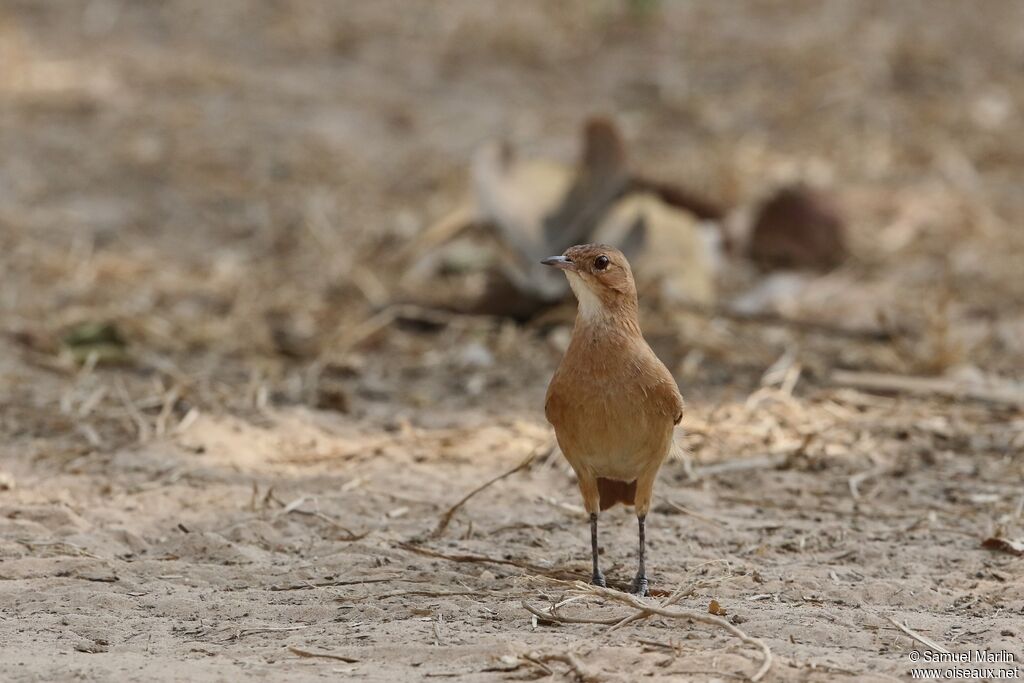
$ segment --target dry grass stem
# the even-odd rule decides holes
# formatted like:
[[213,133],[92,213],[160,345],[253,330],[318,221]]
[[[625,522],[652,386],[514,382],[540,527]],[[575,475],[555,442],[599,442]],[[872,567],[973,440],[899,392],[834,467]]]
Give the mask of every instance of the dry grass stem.
[[136,428],[137,439],[141,444],[150,440],[151,431],[148,422],[142,414],[137,405],[132,399],[123,380],[119,376],[115,381],[115,387],[125,409]]
[[701,465],[694,467],[694,475],[699,479],[724,474],[756,469],[773,469],[786,463],[789,456],[784,454],[749,457],[724,461],[708,465]]
[[[420,590],[405,590],[381,594],[357,596],[339,596],[335,598],[335,602],[355,602],[372,599],[373,600],[382,600],[399,597],[413,596],[416,597],[479,597],[485,595],[497,595],[497,593],[486,591],[442,591]],[[503,597],[508,595],[502,593]]]
[[574,572],[568,569],[550,568],[527,562],[497,558],[473,554],[448,554],[410,543],[398,543],[397,547],[413,553],[447,560],[460,563],[487,563],[501,565],[512,566],[526,570],[540,576],[566,580],[578,580],[582,572]]
[[855,340],[874,342],[889,342],[897,335],[889,330],[873,328],[847,328],[812,320],[791,318],[774,312],[747,312],[737,311],[724,306],[709,306],[686,302],[676,302],[675,307],[686,312],[709,318],[721,318],[740,323],[785,327],[800,331]]
[[834,384],[869,391],[876,391],[888,393],[903,393],[926,397],[933,396],[955,399],[969,399],[982,402],[1019,407],[1024,406],[1024,391],[1018,386],[981,387],[945,378],[907,376],[884,373],[840,371],[836,370],[831,375],[831,379]]
[[351,657],[329,653],[317,652],[306,650],[293,646],[288,646],[289,651],[300,657],[307,658],[321,658],[341,661],[347,663],[358,663],[360,660]]
[[[692,587],[678,590],[661,605],[650,605],[631,594],[591,585],[578,581],[574,584],[575,589],[585,594],[591,594],[633,607],[639,611],[635,614],[619,619],[614,623],[613,628],[625,624],[634,619],[654,615],[677,619],[686,619],[714,626],[725,630],[743,642],[758,647],[762,654],[762,664],[750,680],[754,682],[761,680],[770,668],[772,663],[772,652],[762,640],[750,636],[734,625],[722,618],[705,613],[668,609],[668,605],[692,591]],[[523,607],[539,617],[553,621],[562,621],[568,623],[607,623],[607,619],[597,622],[589,621],[585,622],[577,617],[564,617],[551,612],[545,613],[523,601]]]
[[468,493],[444,513],[430,537],[434,539],[441,537],[449,525],[454,515],[466,502],[479,493],[498,482],[528,468],[540,454],[551,448],[550,442],[537,447],[521,462],[513,468],[485,482]]
[[522,607],[539,619],[549,622],[555,622],[579,624],[597,624],[601,625],[614,626],[622,622],[622,617],[601,618],[595,617],[580,617],[558,614],[553,607],[550,611],[545,611],[525,601],[522,601]]
[[690,509],[671,500],[666,500],[666,502],[669,506],[683,514],[694,518],[719,528],[725,528],[729,526],[728,523],[707,516]]
[[[568,652],[563,653],[539,654],[533,653],[523,656],[524,659],[536,663],[557,661],[567,665],[572,673],[574,679],[580,683],[600,683],[603,679],[599,673],[592,671],[582,663],[576,655]],[[552,671],[547,667],[543,667],[549,671]]]
[[849,477],[847,482],[850,493],[854,500],[861,500],[860,486],[865,481],[886,473],[892,470],[892,466],[887,464],[879,464],[867,470],[855,474]]
[[344,532],[345,536],[333,539],[338,541],[351,542],[361,540],[371,533],[373,529],[360,533],[354,532],[330,516],[318,510],[303,510],[301,505],[316,498],[309,496],[302,496],[285,505],[274,496],[271,488],[268,492],[265,501],[274,502],[284,507],[274,517],[278,517],[292,513],[316,518],[327,523],[339,531]]
[[911,629],[906,625],[900,623],[890,616],[886,619],[904,633],[916,641],[924,645],[932,650],[940,653],[949,654],[949,650],[932,640]]

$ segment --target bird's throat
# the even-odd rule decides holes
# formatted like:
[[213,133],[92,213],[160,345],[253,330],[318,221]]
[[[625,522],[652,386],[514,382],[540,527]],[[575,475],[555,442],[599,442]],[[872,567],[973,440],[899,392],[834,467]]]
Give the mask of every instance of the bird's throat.
[[581,320],[591,323],[598,323],[605,319],[608,315],[605,304],[598,295],[591,290],[577,273],[567,273],[570,286],[578,302],[578,316]]
[[631,333],[640,334],[636,302],[614,296],[603,297],[592,289],[580,276],[574,273],[567,273],[570,285],[578,302],[576,329],[609,329],[621,333]]

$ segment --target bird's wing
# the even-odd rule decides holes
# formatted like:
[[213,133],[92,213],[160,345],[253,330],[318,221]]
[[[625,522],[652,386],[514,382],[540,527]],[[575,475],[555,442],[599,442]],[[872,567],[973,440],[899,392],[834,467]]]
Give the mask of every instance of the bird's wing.
[[547,389],[544,408],[546,420],[554,426],[557,422],[564,403],[560,398],[557,384],[558,376],[557,370],[555,375],[552,379]]
[[657,413],[664,415],[672,420],[673,425],[678,425],[682,418],[684,407],[684,402],[672,375],[650,347],[645,342],[646,352],[640,356],[645,357],[645,361],[641,361],[639,367],[641,376],[646,376],[644,393],[648,396],[652,406]]
[[658,384],[658,399],[663,412],[667,415],[672,418],[673,425],[678,425],[682,418],[685,405],[682,397],[673,379],[669,376],[667,380]]

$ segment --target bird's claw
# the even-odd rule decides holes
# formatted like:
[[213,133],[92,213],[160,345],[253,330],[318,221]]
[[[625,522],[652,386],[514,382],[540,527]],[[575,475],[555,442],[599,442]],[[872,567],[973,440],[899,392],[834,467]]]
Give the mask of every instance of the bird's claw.
[[603,588],[607,587],[606,581],[604,575],[599,572],[595,572],[592,576],[592,584]]
[[646,576],[636,576],[633,581],[631,591],[632,594],[638,597],[644,597],[648,595],[648,580]]

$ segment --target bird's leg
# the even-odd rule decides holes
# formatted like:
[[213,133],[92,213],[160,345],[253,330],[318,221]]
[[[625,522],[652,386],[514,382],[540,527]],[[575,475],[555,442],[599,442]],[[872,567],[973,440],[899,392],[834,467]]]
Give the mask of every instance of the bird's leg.
[[632,594],[642,597],[648,594],[648,581],[645,568],[645,526],[646,515],[638,516],[638,534],[639,538],[638,559],[638,569],[632,585]]
[[638,477],[635,501],[635,506],[638,523],[638,569],[632,585],[632,593],[642,597],[648,593],[648,582],[645,565],[645,545],[646,517],[649,510],[655,479],[657,475],[656,467]]
[[597,525],[598,517],[598,513],[590,513],[590,519],[593,569],[592,578],[592,584],[602,587],[606,587],[606,581],[599,567],[598,544]]

